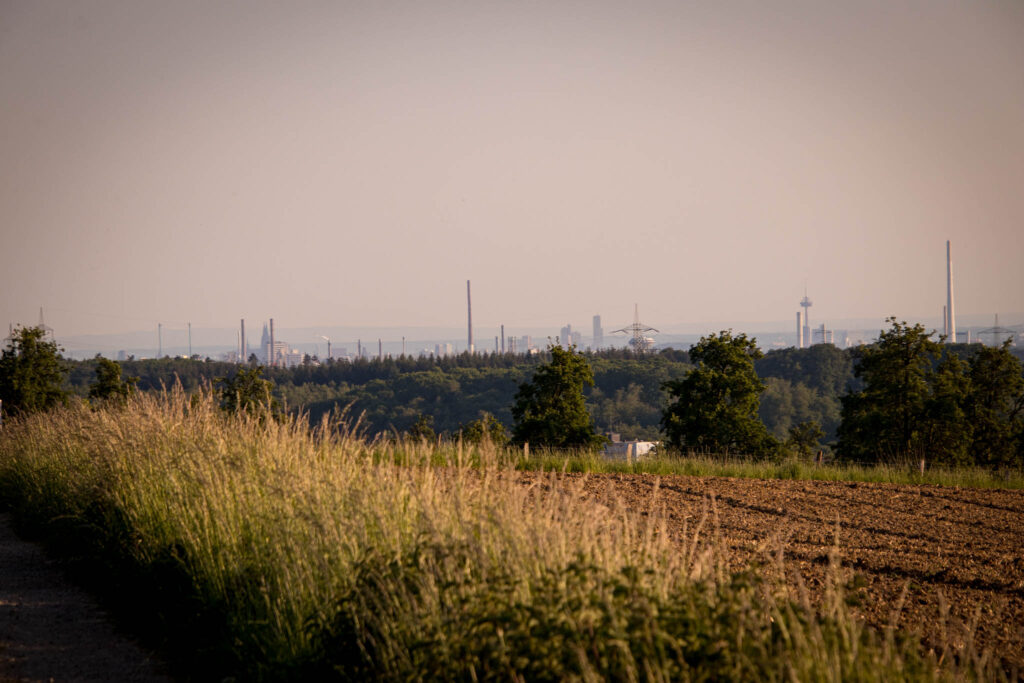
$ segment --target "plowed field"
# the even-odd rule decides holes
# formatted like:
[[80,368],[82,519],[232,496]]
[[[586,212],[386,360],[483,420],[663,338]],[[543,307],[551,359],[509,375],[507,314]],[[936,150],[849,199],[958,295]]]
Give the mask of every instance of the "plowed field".
[[[722,543],[728,548],[729,561],[737,565],[762,558],[782,547],[789,572],[798,572],[813,598],[820,598],[838,532],[838,547],[852,610],[878,629],[888,624],[905,589],[907,593],[897,622],[900,629],[917,630],[931,646],[943,642],[941,603],[949,604],[949,624],[976,622],[975,642],[1024,671],[1024,491],[967,489],[841,482],[791,481],[671,476],[590,474],[565,476],[573,483],[583,478],[583,495],[608,503],[618,497],[627,507],[642,513],[650,508],[654,496],[666,510],[672,535],[681,540],[686,522],[692,530],[713,493]],[[528,482],[540,475],[523,473]]]

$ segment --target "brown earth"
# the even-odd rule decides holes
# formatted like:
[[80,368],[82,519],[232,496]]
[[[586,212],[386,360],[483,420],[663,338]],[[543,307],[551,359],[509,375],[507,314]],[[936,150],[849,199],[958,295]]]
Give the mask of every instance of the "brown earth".
[[[917,630],[931,647],[962,638],[960,626],[976,622],[975,642],[1024,672],[1024,491],[971,489],[846,482],[790,481],[703,477],[604,474],[568,475],[569,481],[583,484],[583,495],[608,503],[618,498],[627,507],[644,515],[655,498],[665,509],[670,533],[681,543],[685,524],[692,531],[713,494],[721,539],[728,550],[730,565],[741,566],[782,548],[792,584],[798,573],[814,601],[821,599],[838,533],[838,549],[851,610],[877,629],[887,626],[906,589],[897,623],[898,629]],[[945,639],[940,611],[943,599],[950,607]],[[524,473],[527,482],[543,475]]]

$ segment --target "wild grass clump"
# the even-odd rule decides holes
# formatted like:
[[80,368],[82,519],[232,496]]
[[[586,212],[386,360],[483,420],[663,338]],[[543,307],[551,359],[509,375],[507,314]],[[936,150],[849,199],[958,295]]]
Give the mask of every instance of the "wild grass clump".
[[922,680],[993,675],[989,669],[957,669],[920,654],[913,640],[877,637],[848,616],[838,588],[820,614],[756,571],[729,574],[706,517],[683,538],[671,538],[656,506],[641,516],[620,506],[604,506],[583,497],[580,482],[560,481],[556,473],[523,481],[491,446],[443,450],[425,444],[366,442],[340,424],[325,423],[313,431],[297,423],[223,414],[209,395],[189,402],[180,392],[134,397],[127,406],[93,410],[80,406],[10,422],[0,434],[0,499],[23,527],[75,561],[73,566],[166,651],[185,678],[254,680],[333,679],[690,680],[701,679]]

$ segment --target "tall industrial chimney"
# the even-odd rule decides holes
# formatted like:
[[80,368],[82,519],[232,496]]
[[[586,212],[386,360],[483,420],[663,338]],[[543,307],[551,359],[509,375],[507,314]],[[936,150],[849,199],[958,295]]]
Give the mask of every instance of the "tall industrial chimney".
[[241,319],[240,340],[240,362],[244,364],[247,360],[247,350],[245,332],[245,323],[244,319]]
[[947,309],[946,307],[947,323],[946,327],[948,335],[947,343],[956,343],[956,328],[954,308],[953,286],[951,252],[950,240],[947,240]]
[[272,367],[276,366],[275,339],[274,332],[274,321],[271,317],[270,322],[270,347],[268,355],[268,365]]
[[504,326],[503,323],[500,327],[501,343],[501,352],[503,355],[506,351],[506,343]]
[[800,304],[803,309],[803,318],[802,335],[801,348],[805,348],[804,343],[808,348],[814,344],[811,329],[809,323],[809,309],[813,304],[806,294],[806,285],[805,287],[805,295],[801,301]]
[[796,314],[797,336],[797,348],[803,349],[804,343],[802,321],[802,315],[800,311],[797,311]]
[[471,355],[475,352],[473,339],[472,316],[470,280],[467,280],[467,315],[468,337],[468,343],[467,350]]

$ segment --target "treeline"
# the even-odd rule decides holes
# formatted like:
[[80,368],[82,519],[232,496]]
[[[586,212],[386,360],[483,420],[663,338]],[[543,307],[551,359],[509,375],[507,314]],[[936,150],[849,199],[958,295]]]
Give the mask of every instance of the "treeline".
[[[802,443],[801,451],[821,446],[845,460],[865,462],[911,457],[952,464],[981,464],[999,467],[1024,463],[1024,378],[1020,348],[937,343],[922,326],[891,321],[876,344],[845,350],[830,345],[773,350],[763,355],[743,337],[757,379],[751,384],[756,398],[745,409],[766,428],[767,443]],[[273,387],[274,399],[289,412],[306,414],[314,423],[330,412],[347,409],[369,435],[407,432],[417,424],[451,436],[488,413],[511,432],[516,393],[552,355],[463,354],[443,358],[407,357],[307,363],[297,368],[266,368],[264,374]],[[124,394],[118,367],[138,390],[150,391],[180,383],[188,393],[239,375],[239,365],[196,359],[129,360],[116,364],[100,358],[76,362],[60,359],[56,345],[46,341],[41,331],[29,327],[3,355],[0,370],[6,413],[20,404],[35,410],[63,399],[57,387],[86,398]],[[619,433],[623,439],[663,439],[671,399],[678,404],[682,382],[697,369],[689,352],[671,350],[639,355],[625,349],[583,354],[593,373],[594,385],[585,388],[586,408],[599,432]],[[45,379],[25,380],[27,370]],[[687,440],[670,438],[686,449]]]
[[[351,416],[363,415],[364,427],[371,433],[408,430],[422,416],[428,416],[437,432],[452,433],[487,411],[511,430],[513,399],[520,385],[529,380],[539,365],[551,359],[548,353],[530,355],[496,354],[477,355],[463,354],[441,358],[407,357],[312,363],[294,368],[265,368],[263,376],[275,383],[275,396],[288,410],[306,412],[314,422],[333,410],[349,407]],[[660,422],[667,400],[663,383],[681,378],[693,368],[686,351],[670,350],[641,355],[624,349],[585,353],[594,375],[595,386],[586,391],[587,406],[599,431],[620,433],[624,439],[660,439]],[[809,348],[770,351],[755,367],[768,386],[762,397],[760,415],[770,432],[783,439],[794,424],[811,421],[821,424],[828,440],[834,438],[839,419],[839,398],[853,378],[851,353],[826,344]],[[158,390],[179,381],[189,393],[219,377],[233,376],[239,366],[222,362],[169,358],[121,361],[125,374],[138,378],[137,387],[143,391]],[[96,375],[97,359],[72,362],[68,387],[84,397]]]
[[913,325],[890,318],[890,329],[882,332],[877,343],[855,351],[855,375],[862,384],[858,390],[843,395],[836,451],[842,459],[868,461],[910,457],[956,466],[968,464],[1000,468],[1024,466],[1024,372],[1021,361],[1012,353],[1009,341],[1000,346],[939,344],[921,324]]

